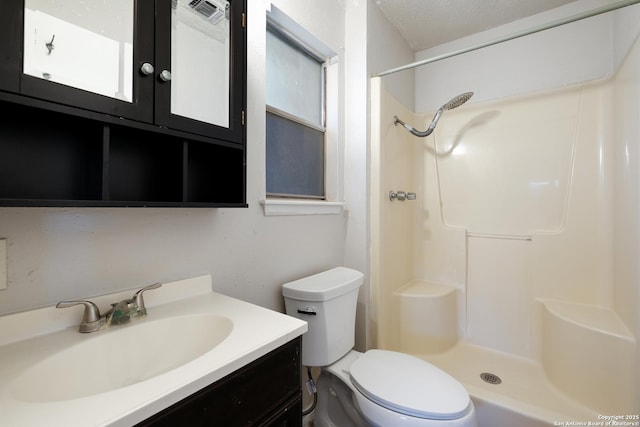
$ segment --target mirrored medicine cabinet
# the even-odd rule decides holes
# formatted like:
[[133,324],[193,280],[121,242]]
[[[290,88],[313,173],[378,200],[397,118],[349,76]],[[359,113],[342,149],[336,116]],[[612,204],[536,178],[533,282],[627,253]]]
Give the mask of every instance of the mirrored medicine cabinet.
[[[246,0],[4,0],[0,23],[0,101],[9,113],[0,118],[0,205],[191,206],[245,206]],[[40,167],[39,177],[24,171],[30,165]]]

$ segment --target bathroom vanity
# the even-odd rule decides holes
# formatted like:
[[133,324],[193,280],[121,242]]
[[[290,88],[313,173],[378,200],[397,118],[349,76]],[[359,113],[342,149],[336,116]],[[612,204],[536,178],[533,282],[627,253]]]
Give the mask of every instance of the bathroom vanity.
[[[128,427],[133,426],[218,425],[228,427],[250,425],[284,427],[301,425],[300,347],[302,334],[307,330],[307,322],[211,291],[211,277],[207,275],[164,284],[159,288],[144,294],[148,315],[129,324],[105,327],[96,332],[80,333],[78,327],[83,316],[83,306],[60,309],[51,307],[0,317],[0,409],[2,423],[13,427],[47,425],[54,419],[58,425],[85,427],[94,426]],[[131,297],[134,290],[89,299],[104,313],[111,304]]]

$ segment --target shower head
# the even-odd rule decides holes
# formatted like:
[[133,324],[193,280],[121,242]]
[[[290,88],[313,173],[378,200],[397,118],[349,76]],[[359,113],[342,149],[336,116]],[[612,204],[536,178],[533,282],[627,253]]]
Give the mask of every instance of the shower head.
[[394,116],[394,125],[400,124],[408,131],[414,135],[420,137],[425,137],[431,134],[434,130],[441,116],[445,110],[450,110],[458,107],[465,103],[473,96],[473,92],[466,92],[453,98],[438,109],[431,123],[426,131],[419,131],[402,121],[396,116]]
[[450,110],[456,108],[460,106],[466,102],[473,96],[473,92],[466,92],[464,93],[459,95],[455,97],[441,107],[442,109],[446,110]]

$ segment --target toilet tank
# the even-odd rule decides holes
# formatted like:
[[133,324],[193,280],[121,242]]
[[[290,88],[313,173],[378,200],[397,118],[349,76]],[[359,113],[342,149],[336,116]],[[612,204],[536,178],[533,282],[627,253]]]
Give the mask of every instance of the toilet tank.
[[306,366],[328,366],[340,358],[353,348],[354,344],[356,308],[358,291],[363,282],[363,273],[355,270],[343,267],[338,267],[317,274],[284,284],[282,289],[287,314],[305,320],[308,324],[308,331],[302,336],[302,364]]

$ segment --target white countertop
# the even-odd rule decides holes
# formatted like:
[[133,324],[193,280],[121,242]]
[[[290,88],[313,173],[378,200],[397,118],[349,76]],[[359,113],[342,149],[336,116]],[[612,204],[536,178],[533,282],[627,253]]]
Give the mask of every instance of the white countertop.
[[[307,322],[271,310],[213,292],[209,275],[165,284],[159,289],[145,292],[144,296],[148,312],[147,318],[130,324],[111,328],[133,328],[143,322],[186,315],[213,314],[226,317],[233,322],[233,328],[229,336],[211,350],[199,357],[177,368],[135,384],[114,390],[68,400],[34,402],[20,399],[15,392],[16,380],[24,370],[53,354],[88,339],[96,339],[110,330],[80,334],[77,329],[82,316],[82,306],[64,309],[52,307],[0,317],[0,424],[13,427],[54,425],[75,426],[131,426],[164,409],[306,332]],[[132,296],[131,290],[107,296],[90,298],[104,313],[110,304]]]

